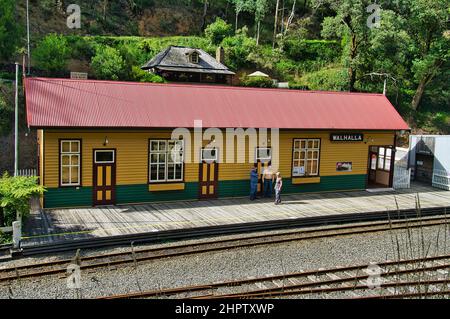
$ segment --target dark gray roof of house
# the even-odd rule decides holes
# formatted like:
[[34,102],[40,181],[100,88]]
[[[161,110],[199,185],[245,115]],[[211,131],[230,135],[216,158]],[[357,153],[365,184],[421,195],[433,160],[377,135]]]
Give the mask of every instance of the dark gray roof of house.
[[[196,49],[187,47],[175,46],[171,46],[160,52],[143,66],[141,68],[145,70],[153,68],[157,68],[162,70],[183,71],[187,72],[210,73],[225,74],[234,75],[235,73],[229,70],[226,66],[219,62],[213,57],[201,49]],[[187,55],[194,50],[199,53],[199,63],[190,63]]]

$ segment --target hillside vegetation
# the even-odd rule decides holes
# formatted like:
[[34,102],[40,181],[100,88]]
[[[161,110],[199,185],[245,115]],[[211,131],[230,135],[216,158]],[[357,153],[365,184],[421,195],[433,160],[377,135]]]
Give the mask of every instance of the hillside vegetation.
[[[32,75],[67,76],[69,71],[89,72],[89,78],[135,81],[164,82],[162,78],[141,71],[140,66],[170,44],[201,48],[213,55],[218,45],[224,47],[227,66],[240,75],[260,70],[281,81],[288,81],[292,89],[382,92],[385,79],[387,84],[387,96],[416,132],[443,133],[450,134],[449,42],[450,36],[448,25],[449,6],[446,0],[420,0],[376,1],[381,7],[380,12],[370,6],[374,1],[363,0],[157,0],[77,1],[81,9],[81,29],[69,29],[66,24],[68,0],[30,0]],[[0,78],[10,79],[14,77],[12,64],[15,60],[22,61],[22,55],[26,52],[25,11],[24,1],[0,0],[0,6],[3,10],[0,20]],[[0,87],[0,133],[7,134],[11,131],[12,111],[11,82],[1,82]],[[247,85],[261,85],[246,81],[242,81]]]

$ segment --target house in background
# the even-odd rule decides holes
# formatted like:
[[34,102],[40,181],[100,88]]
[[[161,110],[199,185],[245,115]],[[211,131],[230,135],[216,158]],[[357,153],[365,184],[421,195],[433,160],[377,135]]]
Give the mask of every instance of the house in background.
[[161,76],[169,81],[180,82],[214,83],[221,84],[232,84],[233,77],[235,73],[229,70],[224,64],[224,49],[220,47],[216,49],[216,59],[204,51],[200,49],[178,46],[171,46],[156,55],[156,56],[140,68]]
[[412,170],[412,178],[417,181],[426,183],[435,187],[447,190],[450,190],[450,135],[411,135],[409,142],[409,166]]

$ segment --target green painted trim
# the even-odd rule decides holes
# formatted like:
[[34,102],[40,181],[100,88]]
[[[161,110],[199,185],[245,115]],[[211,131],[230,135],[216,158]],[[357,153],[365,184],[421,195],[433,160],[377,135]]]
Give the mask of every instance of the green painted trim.
[[[194,200],[198,199],[199,190],[197,182],[185,183],[185,190],[150,192],[148,189],[148,184],[128,185],[116,185],[116,204],[126,204],[152,202],[162,202],[182,200]],[[366,175],[321,176],[321,182],[316,184],[292,184],[290,178],[283,178],[283,194],[311,192],[343,191],[350,190],[358,190],[365,189],[366,185]],[[92,187],[80,187],[78,188],[50,188],[44,193],[45,204],[45,208],[54,208],[73,207],[92,206]],[[218,190],[218,198],[235,197],[244,197],[249,195],[250,185],[249,180],[237,180],[233,181],[219,181]]]
[[44,195],[44,207],[47,208],[74,207],[91,206],[93,205],[92,200],[93,197],[92,192],[92,187],[67,187],[63,188],[48,188]]
[[148,202],[163,201],[186,200],[196,198],[198,197],[198,183],[194,182],[192,183],[185,183],[185,186],[184,190],[177,190],[161,191],[155,192],[149,191],[148,184],[130,185],[116,185],[116,204],[135,203],[141,203]]
[[[285,194],[295,193],[314,192],[336,191],[355,190],[366,189],[366,181],[367,175],[363,174],[354,175],[330,176],[321,176],[321,180],[320,183],[305,184],[292,184],[291,178],[283,178],[283,186],[282,193]],[[218,191],[219,193],[219,197],[234,197],[249,196],[250,184],[249,180],[238,180],[236,181],[219,181]]]

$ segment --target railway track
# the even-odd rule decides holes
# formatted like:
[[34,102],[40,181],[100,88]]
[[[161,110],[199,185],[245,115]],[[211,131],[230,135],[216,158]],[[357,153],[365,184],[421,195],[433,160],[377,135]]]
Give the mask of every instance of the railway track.
[[132,242],[137,243],[160,243],[165,241],[178,240],[187,240],[195,238],[200,238],[223,235],[250,233],[260,231],[267,231],[296,228],[315,227],[326,225],[338,224],[395,220],[400,220],[409,218],[426,217],[441,215],[446,215],[446,211],[450,211],[450,206],[446,207],[435,207],[415,209],[392,210],[384,211],[328,215],[329,216],[303,217],[297,218],[233,224],[199,227],[184,229],[177,229],[148,233],[142,233],[121,235],[106,237],[97,237],[85,239],[79,239],[67,241],[56,241],[51,243],[35,245],[27,245],[26,242],[22,252],[22,256],[31,256],[66,251],[75,251],[79,249],[119,246],[130,245]]
[[[120,252],[88,256],[81,257],[81,270],[100,268],[109,268],[127,264],[153,260],[171,257],[184,256],[195,254],[208,253],[225,250],[255,246],[277,244],[298,241],[368,233],[384,231],[406,229],[449,224],[450,220],[445,217],[432,217],[416,219],[363,223],[352,225],[335,226],[318,229],[306,229],[298,231],[286,231],[273,234],[265,234],[213,240],[154,248],[138,249],[132,249],[126,252]],[[17,266],[0,268],[0,282],[65,273],[68,265],[72,263],[72,259],[65,259],[55,261]]]
[[[178,298],[205,299],[244,298],[268,298],[305,295],[315,297],[326,294],[347,292],[349,297],[360,298],[386,298],[419,297],[435,295],[448,295],[450,284],[449,278],[450,260],[450,254],[432,257],[395,261],[388,261],[376,264],[380,268],[379,276],[380,280],[377,285],[373,278],[373,270],[369,270],[368,264],[296,272],[287,274],[271,275],[255,278],[251,277],[243,279],[226,281],[200,285],[155,290],[100,297],[99,299],[119,299],[171,297]],[[366,294],[365,296],[360,296],[355,292]],[[381,296],[380,291],[387,293]],[[407,293],[402,290],[409,289]],[[416,279],[411,280],[411,276]],[[376,288],[371,288],[373,284]]]

